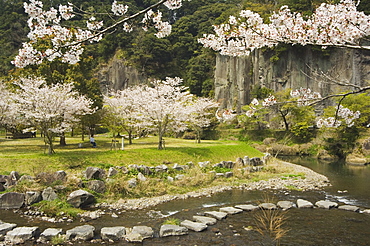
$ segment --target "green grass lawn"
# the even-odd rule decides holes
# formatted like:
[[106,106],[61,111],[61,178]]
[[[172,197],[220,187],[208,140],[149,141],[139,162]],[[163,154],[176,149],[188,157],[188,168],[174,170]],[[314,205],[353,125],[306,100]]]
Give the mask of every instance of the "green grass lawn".
[[132,145],[128,145],[126,140],[123,152],[121,149],[121,139],[115,150],[111,148],[111,144],[112,138],[106,135],[96,135],[95,137],[98,147],[93,149],[86,138],[81,149],[77,145],[82,142],[80,137],[66,138],[67,146],[61,147],[57,141],[55,143],[55,149],[56,153],[53,155],[48,155],[42,138],[16,139],[6,139],[0,136],[0,174],[6,174],[12,171],[17,171],[22,174],[34,175],[40,172],[51,172],[59,170],[64,170],[67,172],[79,172],[89,166],[95,166],[103,168],[108,168],[112,166],[127,166],[131,164],[154,166],[166,163],[172,163],[185,164],[190,161],[196,164],[201,161],[209,161],[212,163],[217,163],[221,161],[234,161],[238,157],[250,156],[248,157],[262,156],[262,154],[244,142],[232,141],[224,141],[204,140],[200,143],[196,143],[192,140],[188,140],[171,138],[166,138],[166,148],[163,150],[157,150],[157,137],[150,137],[134,140]]

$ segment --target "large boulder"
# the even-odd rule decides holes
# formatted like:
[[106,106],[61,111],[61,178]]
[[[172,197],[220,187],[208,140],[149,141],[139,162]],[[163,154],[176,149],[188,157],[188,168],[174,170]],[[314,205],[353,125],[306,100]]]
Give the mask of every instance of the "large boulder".
[[42,200],[42,196],[40,192],[36,191],[27,191],[25,195],[25,201],[26,205],[31,205],[35,203],[40,202]]
[[54,173],[42,172],[40,173],[38,173],[35,178],[36,178],[36,180],[42,184],[46,185],[50,185],[56,181],[55,178],[55,177]]
[[357,154],[352,153],[352,154],[347,155],[346,159],[346,163],[350,165],[357,165],[362,166],[367,165],[370,161],[370,160],[363,155]]
[[106,174],[104,170],[100,168],[96,167],[87,167],[86,172],[85,170],[85,175],[86,179],[90,180],[91,179],[104,179],[106,176]]
[[41,195],[42,195],[42,199],[46,201],[52,201],[58,198],[58,196],[55,192],[52,187],[48,187],[44,189]]
[[53,174],[55,181],[64,181],[62,182],[66,181],[67,177],[67,173],[65,171],[61,170],[59,171],[57,171]]
[[104,193],[106,190],[106,186],[104,181],[100,180],[89,180],[87,184],[87,188],[95,192],[100,193]]
[[91,240],[94,236],[95,227],[91,225],[85,225],[81,226],[78,226],[72,229],[66,231],[66,239],[69,240],[79,240],[86,241]]
[[24,205],[25,199],[25,195],[22,193],[13,192],[9,192],[0,195],[0,209],[16,209],[20,208]]
[[108,172],[107,176],[110,177],[114,176],[118,174],[118,170],[115,168],[114,167],[110,167],[108,171]]
[[67,199],[67,202],[73,206],[77,208],[84,207],[86,207],[90,205],[95,202],[95,197],[90,193],[86,191],[79,189],[81,190],[72,191],[74,192],[70,193]]

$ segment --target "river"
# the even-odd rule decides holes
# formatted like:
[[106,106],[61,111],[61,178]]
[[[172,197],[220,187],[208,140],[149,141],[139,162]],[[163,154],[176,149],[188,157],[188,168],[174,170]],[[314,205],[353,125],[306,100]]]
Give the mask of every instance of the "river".
[[[341,162],[327,163],[321,163],[314,159],[284,158],[284,160],[299,164],[310,168],[326,176],[330,179],[332,186],[328,187],[321,191],[302,192],[298,191],[250,191],[236,190],[220,193],[210,197],[192,198],[185,200],[178,200],[159,205],[153,208],[136,211],[127,211],[118,214],[118,218],[112,218],[109,214],[87,223],[96,226],[97,232],[102,227],[118,225],[128,227],[139,225],[146,225],[152,227],[156,232],[155,238],[145,240],[139,244],[128,243],[124,241],[109,245],[123,245],[172,246],[176,245],[189,246],[216,246],[273,245],[266,237],[262,237],[257,231],[247,230],[248,226],[255,227],[255,212],[245,212],[229,216],[202,232],[190,232],[189,235],[158,238],[158,231],[161,224],[170,217],[182,220],[191,219],[193,215],[201,214],[206,211],[212,211],[217,210],[221,207],[249,203],[257,205],[267,199],[276,202],[280,200],[289,200],[295,202],[299,197],[313,202],[326,199],[343,204],[355,205],[364,208],[370,208],[370,167],[364,166],[349,166]],[[289,209],[285,215],[287,219],[283,228],[289,231],[280,241],[280,245],[370,245],[370,214],[357,213],[335,209]],[[41,230],[50,227],[62,227],[65,231],[83,223],[77,221],[69,224],[56,224],[43,222],[35,220],[30,222],[16,214],[9,211],[0,211],[0,219],[6,222],[14,222],[21,226],[28,226],[32,225],[39,226]],[[80,243],[77,245],[95,245],[98,243]]]

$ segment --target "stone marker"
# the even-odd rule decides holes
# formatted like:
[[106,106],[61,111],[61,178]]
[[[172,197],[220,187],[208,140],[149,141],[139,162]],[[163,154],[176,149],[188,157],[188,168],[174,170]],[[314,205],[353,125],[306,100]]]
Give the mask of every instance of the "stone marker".
[[302,199],[298,199],[297,202],[298,209],[299,208],[313,208],[313,204],[310,202],[306,200]]
[[205,212],[205,215],[215,218],[218,220],[221,220],[227,217],[228,214],[224,212],[212,211],[209,211]]
[[29,240],[31,240],[38,236],[40,233],[40,231],[38,227],[17,227],[12,230],[7,232],[5,236],[5,242],[13,244],[19,244],[24,243]]
[[338,204],[334,202],[321,200],[322,201],[317,201],[315,204],[316,206],[320,208],[329,209],[338,207]]
[[198,232],[202,231],[206,229],[207,229],[208,226],[205,224],[197,222],[194,222],[189,220],[185,220],[181,222],[180,225],[185,227],[191,230]]
[[91,240],[94,236],[95,227],[90,225],[85,225],[81,226],[78,226],[72,229],[66,231],[66,239],[69,240],[79,240],[86,241]]
[[193,221],[194,219],[197,223],[198,222],[208,225],[213,225],[217,223],[217,219],[205,216],[193,216]]
[[177,225],[173,225],[165,224],[166,225],[162,225],[160,228],[159,236],[162,237],[171,236],[175,236],[184,235],[188,234],[188,228],[181,226]]
[[243,210],[241,209],[236,208],[232,207],[222,207],[224,208],[220,208],[220,212],[224,212],[228,214],[235,214],[243,212]]
[[118,241],[122,239],[126,233],[126,231],[125,227],[119,226],[115,226],[117,227],[103,227],[101,230],[101,236],[103,240],[109,240]]

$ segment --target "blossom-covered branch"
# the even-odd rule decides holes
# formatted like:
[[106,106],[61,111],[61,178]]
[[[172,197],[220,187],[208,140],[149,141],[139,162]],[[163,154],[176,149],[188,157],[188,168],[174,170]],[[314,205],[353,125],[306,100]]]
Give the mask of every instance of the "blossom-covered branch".
[[[86,27],[67,27],[66,23],[74,18],[76,13],[71,2],[66,5],[60,5],[58,9],[52,8],[46,11],[41,1],[32,0],[28,3],[24,3],[25,12],[29,15],[28,24],[30,31],[28,35],[29,41],[22,44],[22,47],[12,63],[17,67],[24,67],[34,64],[40,64],[46,59],[50,61],[59,58],[63,62],[73,64],[79,62],[80,57],[84,50],[83,45],[86,42],[99,42],[105,34],[121,26],[122,30],[128,32],[132,30],[132,21],[143,15],[141,22],[145,31],[151,23],[157,30],[156,37],[161,38],[169,35],[171,31],[171,26],[168,22],[162,21],[162,13],[159,11],[155,12],[152,10],[163,4],[168,8],[173,9],[181,7],[182,0],[160,0],[156,3],[146,8],[131,15],[127,15],[128,9],[127,5],[120,4],[114,1],[111,8],[112,14],[119,18],[114,24],[104,27],[103,21],[98,21],[95,16],[90,17],[86,22]],[[50,45],[46,48],[40,48],[39,43],[41,40],[44,44],[46,40],[50,40]]]
[[272,14],[267,25],[260,15],[249,10],[242,10],[238,17],[230,16],[228,23],[214,26],[215,34],[206,34],[198,41],[205,46],[219,52],[223,55],[238,56],[249,55],[253,50],[265,47],[273,47],[280,43],[307,45],[309,44],[321,46],[325,48],[329,46],[370,49],[370,46],[361,46],[361,39],[370,34],[370,17],[362,12],[357,11],[357,6],[355,2],[351,0],[343,0],[338,4],[329,4],[323,3],[317,8],[313,15],[303,17],[300,13],[292,12],[287,6],[283,6],[278,12]]

